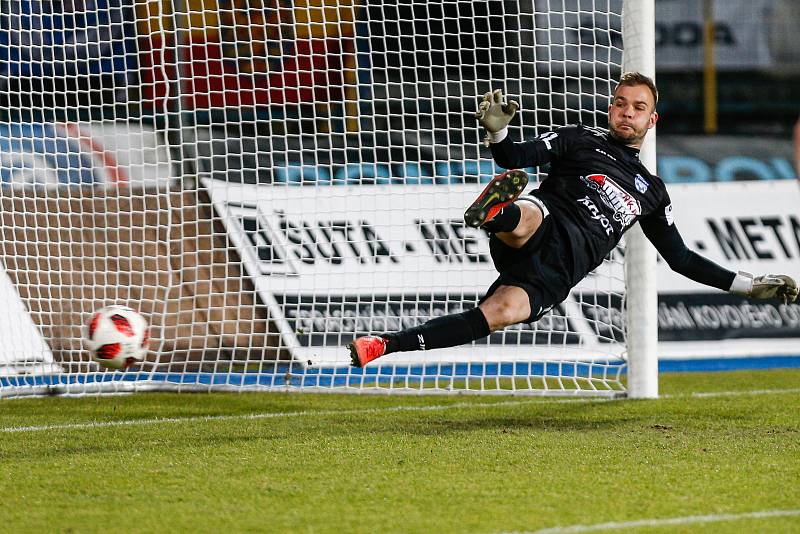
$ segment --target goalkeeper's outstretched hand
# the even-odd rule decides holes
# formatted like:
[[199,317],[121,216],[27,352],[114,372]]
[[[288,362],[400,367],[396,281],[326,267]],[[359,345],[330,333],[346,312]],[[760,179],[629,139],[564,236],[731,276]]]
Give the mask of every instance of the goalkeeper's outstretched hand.
[[515,115],[520,105],[515,101],[504,102],[502,90],[498,89],[491,92],[487,92],[484,96],[475,115],[480,124],[484,127],[490,137],[494,134],[506,128]]
[[754,278],[751,294],[753,298],[769,299],[776,298],[780,299],[785,304],[793,302],[798,298],[798,287],[796,281],[791,277],[787,275],[770,275],[759,276]]
[[749,291],[745,290],[740,293],[753,298],[764,299],[780,299],[785,305],[794,302],[798,296],[798,286],[796,281],[791,277],[787,275],[777,275],[771,274],[754,277],[752,274],[740,271],[737,276],[745,279],[749,278],[751,282]]

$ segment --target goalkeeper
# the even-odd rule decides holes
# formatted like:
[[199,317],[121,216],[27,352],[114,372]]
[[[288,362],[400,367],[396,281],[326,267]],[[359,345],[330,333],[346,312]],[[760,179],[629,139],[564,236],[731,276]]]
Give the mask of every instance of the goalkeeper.
[[609,254],[636,221],[671,269],[699,283],[746,297],[794,302],[799,292],[795,280],[785,275],[756,276],[743,272],[734,273],[688,249],[674,224],[670,198],[662,180],[648,171],[639,159],[639,151],[646,134],[657,123],[657,90],[652,80],[641,73],[625,73],[613,93],[608,112],[608,131],[577,125],[558,128],[518,144],[509,140],[506,129],[519,107],[515,101],[505,103],[500,89],[485,95],[475,116],[487,132],[486,140],[496,163],[507,170],[550,164],[549,176],[527,196],[519,197],[528,181],[525,171],[511,170],[494,178],[463,215],[468,226],[485,228],[490,234],[490,253],[499,276],[475,308],[456,314],[440,317],[404,331],[357,338],[349,346],[352,364],[360,367],[381,356],[393,352],[436,349],[466,344],[512,324],[535,321],[567,297],[570,291]]

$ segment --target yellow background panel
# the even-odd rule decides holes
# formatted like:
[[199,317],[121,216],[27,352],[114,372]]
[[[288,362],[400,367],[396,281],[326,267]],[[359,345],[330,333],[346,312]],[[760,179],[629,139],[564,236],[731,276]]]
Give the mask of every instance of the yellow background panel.
[[[301,39],[312,37],[320,38],[342,36],[353,36],[355,32],[356,11],[359,7],[360,0],[296,0],[291,8],[281,7],[292,11],[295,36]],[[145,36],[173,30],[172,0],[139,0],[136,5],[139,35]],[[185,0],[189,13],[189,24],[194,37],[203,37],[209,41],[217,41],[219,32],[219,6],[217,0]],[[278,4],[278,0],[250,0],[251,7],[258,8],[266,1],[267,5],[274,6]]]

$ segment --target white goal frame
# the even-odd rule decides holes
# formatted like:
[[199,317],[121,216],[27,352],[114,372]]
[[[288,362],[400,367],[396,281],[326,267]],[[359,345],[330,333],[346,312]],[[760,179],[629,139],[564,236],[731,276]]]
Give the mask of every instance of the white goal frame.
[[[390,227],[389,242],[423,269],[437,269],[418,254],[407,237],[417,231],[436,243],[436,231],[452,231],[463,240],[463,256],[473,236],[437,227],[413,216],[386,215],[389,226],[374,231],[381,214],[366,206],[374,194],[389,197],[402,187],[408,204],[428,205],[434,221],[455,220],[466,201],[484,186],[480,183],[447,183],[435,198],[433,189],[442,186],[410,180],[398,185],[375,166],[374,183],[358,202],[345,198],[350,185],[292,187],[290,173],[298,170],[301,183],[308,169],[283,169],[287,179],[260,198],[255,184],[221,184],[204,165],[204,148],[220,141],[198,123],[188,95],[195,80],[169,78],[194,54],[189,45],[193,21],[189,0],[149,0],[143,4],[164,24],[160,50],[150,51],[165,62],[152,68],[163,76],[165,96],[159,102],[164,123],[137,137],[135,150],[154,155],[150,170],[177,169],[172,187],[164,189],[142,177],[140,189],[63,187],[49,183],[29,188],[3,185],[0,199],[15,210],[0,227],[0,238],[9,243],[0,272],[7,272],[22,302],[11,315],[18,318],[28,307],[36,325],[23,321],[29,346],[0,352],[0,396],[115,394],[148,391],[290,391],[437,394],[548,395],[654,398],[658,396],[656,253],[637,225],[624,236],[624,273],[616,250],[604,266],[611,281],[585,280],[562,306],[562,316],[550,315],[533,332],[510,332],[494,345],[474,344],[428,360],[424,354],[393,355],[360,371],[344,364],[345,349],[333,341],[340,325],[307,334],[301,315],[321,302],[331,311],[360,314],[385,304],[384,322],[364,322],[377,333],[390,322],[389,307],[405,310],[407,295],[416,295],[410,321],[452,312],[478,303],[474,280],[454,290],[446,284],[450,272],[433,273],[423,288],[405,286],[398,270],[354,270],[346,283],[321,266],[318,292],[304,295],[303,261],[291,262],[286,247],[292,227],[279,218],[315,211],[318,204],[339,217],[353,208],[362,218],[354,230],[372,247],[373,261],[393,259],[378,257]],[[100,261],[135,249],[119,263],[139,263],[144,274],[130,275],[122,268],[93,280],[107,284],[71,308],[62,272],[53,278],[53,296],[63,308],[54,312],[39,302],[35,310],[30,299],[47,300],[34,286],[47,284],[49,272],[22,273],[31,263],[21,239],[29,211],[41,211],[65,201],[71,215],[96,224],[94,231],[109,236],[108,246],[100,252]],[[123,304],[139,309],[150,319],[156,341],[146,362],[130,372],[102,371],[81,348],[82,325],[92,310],[109,304]],[[592,13],[622,3],[622,71],[638,71],[655,78],[654,0],[529,0],[534,14],[539,4],[571,14]],[[57,134],[90,147],[92,135],[113,140],[132,137],[123,125],[108,122],[100,124],[69,122],[57,124]],[[621,328],[611,318],[605,326],[597,316],[571,324],[571,318],[583,314],[583,293],[594,296],[588,307],[602,308],[601,291],[618,296],[625,313]],[[357,128],[363,112],[358,106],[358,81],[341,72],[345,95],[343,123]],[[55,260],[47,268],[75,271],[85,244],[77,237],[75,257]],[[639,157],[648,169],[655,171],[655,132],[650,131]],[[566,97],[581,102],[581,80],[577,80],[578,94],[569,93],[566,81],[576,82],[564,67],[564,112],[573,110]],[[201,321],[186,322],[188,300],[207,302]],[[224,239],[227,250],[204,250],[201,245],[209,234]],[[68,240],[79,228],[46,228],[44,234]],[[573,336],[589,341],[538,346],[538,340]],[[281,259],[265,271],[258,254],[267,249]],[[474,173],[483,177],[491,166],[485,155],[476,156]],[[375,300],[362,307],[360,281],[375,290]],[[359,66],[341,57],[340,69],[356,77]],[[333,233],[332,215],[322,215],[312,221],[331,225],[317,231]],[[118,157],[108,177],[110,183],[128,160]],[[387,99],[407,98],[402,88],[386,89]],[[324,24],[326,9],[338,9],[331,0],[319,0]],[[554,62],[577,63],[579,79],[583,65],[562,53]],[[51,340],[66,333],[69,339],[56,351]],[[114,242],[124,232],[143,243]],[[103,228],[107,208],[109,221],[121,225],[113,231]],[[324,347],[313,347],[312,335],[324,335]],[[501,87],[522,87],[521,81],[502,80]],[[360,261],[365,261],[348,236],[344,238]],[[207,360],[203,354],[214,350],[226,356]],[[429,243],[431,255],[450,253]],[[178,43],[168,55],[167,34]],[[271,210],[282,203],[299,209]],[[625,284],[622,297],[610,288]],[[236,330],[235,323],[248,323],[249,329]],[[22,165],[36,170],[39,159]],[[292,317],[285,311],[293,305],[298,313]],[[556,325],[560,319],[567,325],[562,333]],[[283,238],[274,232],[285,223]],[[41,235],[34,226],[25,235]],[[47,169],[49,181],[59,170]],[[145,238],[147,226],[155,238]],[[508,344],[506,353],[495,347]]]

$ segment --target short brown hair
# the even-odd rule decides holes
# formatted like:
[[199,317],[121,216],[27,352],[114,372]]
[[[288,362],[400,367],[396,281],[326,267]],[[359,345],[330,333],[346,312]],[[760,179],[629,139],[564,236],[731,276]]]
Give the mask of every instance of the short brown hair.
[[619,82],[613,91],[615,95],[620,86],[631,86],[646,85],[650,90],[654,98],[654,111],[658,101],[658,91],[654,82],[651,78],[639,72],[626,72],[621,77]]

